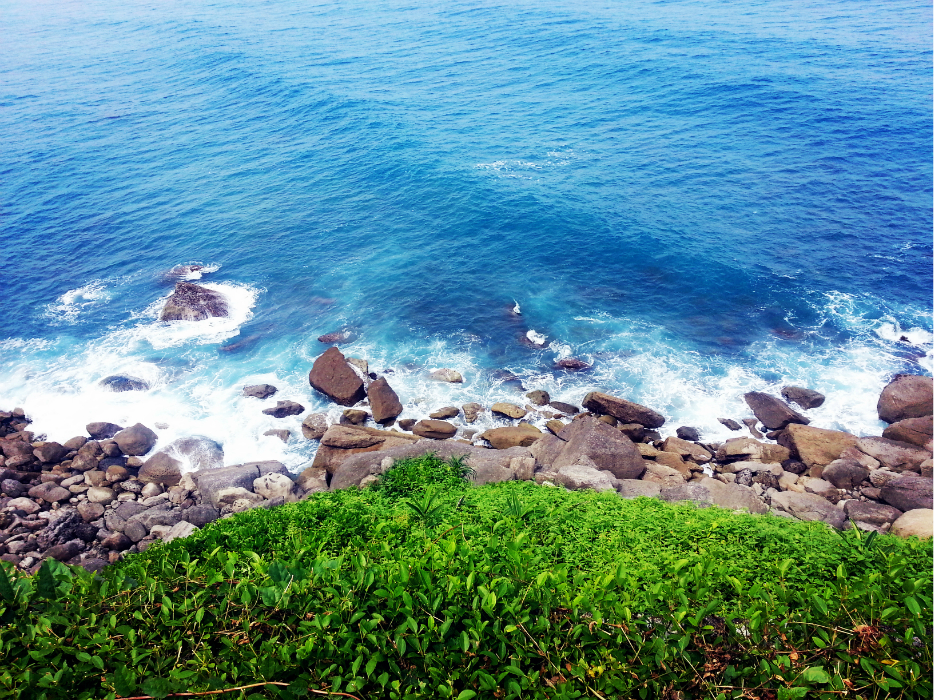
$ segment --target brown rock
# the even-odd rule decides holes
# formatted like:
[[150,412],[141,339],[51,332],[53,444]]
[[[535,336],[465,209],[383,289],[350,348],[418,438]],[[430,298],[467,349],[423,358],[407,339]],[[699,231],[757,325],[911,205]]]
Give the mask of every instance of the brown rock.
[[846,448],[855,446],[858,440],[856,436],[840,431],[827,430],[798,424],[790,424],[784,432],[783,441],[788,440],[802,461],[809,467],[816,465],[827,465],[839,458]]
[[138,480],[144,483],[154,483],[166,486],[175,486],[181,481],[181,463],[161,450],[144,462],[139,471]]
[[364,448],[380,444],[385,440],[386,436],[378,434],[382,431],[375,431],[374,435],[370,431],[350,426],[337,424],[330,426],[321,438],[321,445],[342,449],[349,449]]
[[859,450],[879,461],[883,466],[893,471],[911,471],[920,472],[920,465],[927,459],[931,458],[931,453],[912,444],[894,441],[881,437],[868,437],[858,439],[856,446]]
[[491,409],[492,412],[513,419],[521,419],[527,414],[526,410],[514,404],[502,402],[494,403]]
[[309,374],[309,382],[312,387],[324,394],[337,403],[347,406],[351,406],[364,398],[366,394],[363,381],[346,361],[342,353],[335,347],[331,347],[316,359]]
[[825,467],[822,473],[821,478],[829,482],[839,489],[851,491],[865,480],[869,475],[869,469],[854,461],[850,460],[841,459],[836,460]]
[[392,422],[402,413],[403,407],[396,393],[385,378],[380,378],[370,384],[368,388],[368,395],[374,421],[380,424]]
[[662,450],[666,452],[673,452],[690,459],[699,464],[709,462],[712,457],[711,453],[705,448],[697,443],[676,437],[667,437],[662,445]]
[[929,415],[923,417],[903,419],[888,426],[883,432],[882,437],[892,440],[912,444],[930,450],[932,446],[932,434],[934,434],[934,416]]
[[467,423],[470,424],[474,423],[479,415],[485,409],[478,403],[473,402],[462,405],[462,409],[464,413],[464,418]]
[[459,410],[455,407],[444,407],[429,414],[429,418],[434,419],[441,420],[455,417],[459,415]]
[[824,402],[826,397],[822,394],[816,391],[806,388],[791,386],[784,386],[781,391],[783,398],[790,403],[794,403],[805,409],[810,409],[820,407]]
[[591,392],[585,396],[582,404],[584,408],[594,413],[613,416],[624,424],[636,423],[651,429],[660,427],[664,424],[665,418],[654,410],[636,403],[600,392]]
[[719,422],[730,430],[735,431],[741,430],[741,425],[734,420],[727,418],[718,418]]
[[500,450],[515,447],[529,447],[542,436],[541,431],[534,426],[527,424],[521,424],[517,426],[502,427],[488,430],[478,436],[488,441],[496,449]]
[[123,429],[121,426],[111,423],[105,422],[93,422],[86,425],[86,430],[93,440],[100,440],[112,438]]
[[160,321],[184,320],[191,321],[203,320],[212,317],[228,317],[228,311],[227,302],[223,295],[207,288],[187,282],[179,281],[176,285],[174,292],[168,299],[160,315]]
[[848,518],[855,523],[859,522],[878,527],[895,521],[902,515],[902,511],[894,507],[868,501],[849,500],[846,504],[844,510]]
[[64,501],[70,499],[72,495],[70,491],[57,485],[53,482],[45,482],[33,487],[29,489],[28,494],[30,498],[38,498],[49,503],[54,503]]
[[573,405],[559,401],[550,401],[548,405],[566,415],[574,415],[580,412],[580,409]]
[[924,539],[934,537],[934,510],[930,509],[915,509],[905,513],[896,520],[892,525],[890,532],[901,537],[906,537],[915,536]]
[[[632,479],[641,477],[645,470],[643,459],[635,445],[619,431],[597,420],[591,416],[585,416],[565,426],[557,438],[545,436],[532,445],[532,450],[537,463],[557,470],[565,466],[579,463],[581,457],[586,457],[592,461],[596,467],[609,472],[618,479]],[[541,450],[537,450],[538,445],[547,440],[556,440],[564,444],[556,445],[551,450],[546,443]],[[550,459],[551,463],[544,463],[540,460],[544,457]]]
[[398,421],[398,426],[403,430],[407,431],[411,431],[411,430],[417,422],[415,419],[402,419]]
[[590,364],[577,358],[564,358],[554,363],[554,368],[567,371],[583,371],[588,370],[593,366]]
[[123,454],[137,456],[144,455],[149,452],[156,442],[158,438],[154,432],[140,423],[136,424],[117,433],[113,439]]
[[548,392],[541,390],[535,390],[525,394],[531,403],[537,406],[544,406],[549,404],[550,398]]
[[691,477],[691,472],[689,464],[684,461],[679,454],[669,452],[659,451],[654,457],[655,463],[677,471],[683,478],[687,479]]
[[278,401],[275,407],[264,409],[261,413],[277,418],[282,418],[302,414],[306,408],[297,402],[285,400],[286,401]]
[[314,413],[306,416],[302,423],[302,433],[305,438],[311,440],[320,440],[328,428],[326,414]]
[[355,409],[345,409],[342,414],[341,424],[363,425],[370,416],[366,411]]
[[267,384],[262,384],[258,385],[250,385],[243,388],[242,393],[244,396],[265,399],[275,394],[277,391],[277,387]]
[[546,423],[546,427],[553,435],[558,435],[565,426],[566,424],[559,420],[555,419],[550,420]]
[[758,420],[771,430],[780,430],[793,423],[808,424],[809,419],[790,408],[787,404],[773,396],[760,392],[749,392],[744,395],[745,400]]
[[887,423],[894,423],[909,418],[915,418],[931,415],[934,410],[934,378],[917,375],[900,375],[896,376],[881,392],[877,407],[879,418]]
[[438,420],[420,420],[412,427],[412,432],[422,437],[438,440],[443,440],[452,437],[456,432],[456,427],[449,422]]
[[881,489],[881,497],[883,501],[905,512],[917,509],[934,509],[934,492],[932,492],[932,479],[913,475],[902,475],[885,483]]
[[56,442],[42,442],[34,445],[33,455],[41,462],[45,464],[52,463],[56,463],[62,460],[68,451],[64,446]]

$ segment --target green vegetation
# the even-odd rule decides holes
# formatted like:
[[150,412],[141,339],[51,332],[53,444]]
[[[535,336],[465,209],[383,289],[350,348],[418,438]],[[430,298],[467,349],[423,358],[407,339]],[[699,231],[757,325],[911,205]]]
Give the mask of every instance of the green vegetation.
[[49,561],[34,578],[6,569],[0,579],[0,697],[37,699],[153,696],[253,685],[212,698],[317,698],[337,692],[360,698],[731,698],[932,697],[932,542],[834,532],[825,526],[647,500],[623,501],[613,494],[571,492],[520,481],[474,488],[464,481],[464,466],[427,457],[398,464],[369,489],[317,494],[308,500],[269,511],[255,510],[215,523],[187,539],[156,546],[96,576]]

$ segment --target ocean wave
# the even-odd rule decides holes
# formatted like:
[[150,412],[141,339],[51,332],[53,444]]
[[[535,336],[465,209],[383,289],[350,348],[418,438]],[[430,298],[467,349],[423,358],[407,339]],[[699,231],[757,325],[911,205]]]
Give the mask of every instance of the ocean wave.
[[108,300],[110,296],[107,290],[108,280],[95,280],[75,289],[69,290],[57,298],[55,302],[47,305],[43,315],[55,324],[63,324],[72,325],[77,323],[82,313],[99,304]]

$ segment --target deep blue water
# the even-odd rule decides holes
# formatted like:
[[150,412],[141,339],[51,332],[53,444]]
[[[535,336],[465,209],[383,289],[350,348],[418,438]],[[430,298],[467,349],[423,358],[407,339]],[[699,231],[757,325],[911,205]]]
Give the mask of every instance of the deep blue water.
[[[259,402],[237,397],[242,384],[268,380],[310,408],[328,407],[306,384],[320,334],[351,326],[359,338],[345,349],[388,375],[413,418],[446,404],[518,398],[497,368],[573,403],[595,387],[647,403],[669,416],[669,426],[694,424],[710,439],[727,436],[716,418],[749,416],[740,394],[799,382],[828,393],[827,405],[811,413],[815,424],[869,434],[880,429],[873,410],[879,390],[895,371],[931,373],[932,326],[932,16],[929,2],[833,0],[829,2],[452,2],[8,2],[0,14],[0,186],[3,293],[0,332],[0,408],[22,404],[52,438],[67,439],[91,420],[164,422],[163,439],[196,432],[223,441],[229,461],[265,456],[299,464],[313,449],[299,437],[285,446],[261,432],[299,424],[261,416]],[[235,315],[225,322],[162,325],[155,317],[172,284],[165,271],[191,261],[217,267],[201,279],[230,295]],[[152,390],[114,395],[96,383],[118,371],[148,380]],[[556,358],[570,355],[595,363],[592,371],[571,376],[551,369]],[[456,367],[467,379],[463,386],[438,385],[424,375],[436,367]],[[530,349],[517,341],[530,329],[547,337],[545,349]]]

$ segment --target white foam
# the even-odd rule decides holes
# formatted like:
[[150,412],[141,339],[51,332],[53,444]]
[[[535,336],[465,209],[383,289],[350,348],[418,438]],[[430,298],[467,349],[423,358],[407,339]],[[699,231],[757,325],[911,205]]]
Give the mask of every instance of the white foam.
[[180,280],[189,281],[201,279],[204,274],[209,274],[215,272],[222,266],[218,263],[210,263],[192,262],[173,267],[168,274],[169,277]]
[[529,330],[526,334],[527,339],[534,345],[541,347],[543,347],[547,338],[546,336],[533,330]]
[[106,290],[107,282],[103,280],[96,280],[77,288],[67,291],[46,307],[44,315],[55,323],[70,324],[76,323],[83,312],[100,303],[108,300],[110,296]]

